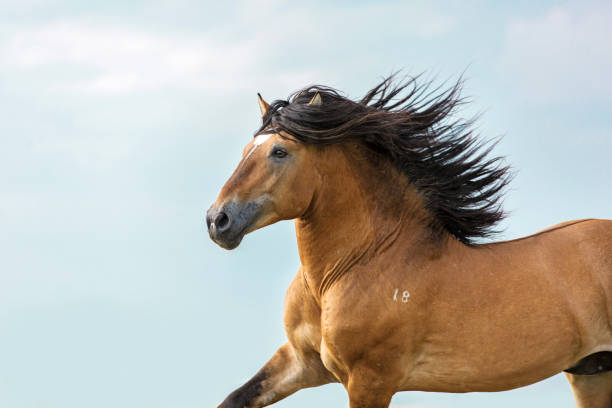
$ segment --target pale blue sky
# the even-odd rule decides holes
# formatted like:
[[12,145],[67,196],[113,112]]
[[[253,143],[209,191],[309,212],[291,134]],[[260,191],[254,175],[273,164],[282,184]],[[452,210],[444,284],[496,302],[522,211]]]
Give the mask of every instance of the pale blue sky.
[[[237,162],[241,150],[259,124],[256,91],[271,101],[310,83],[328,84],[357,98],[388,73],[402,67],[413,73],[429,70],[442,78],[454,78],[467,68],[466,93],[475,100],[464,114],[484,113],[478,127],[485,137],[505,135],[495,152],[507,156],[517,173],[505,203],[510,212],[502,238],[517,237],[567,219],[586,217],[612,218],[612,137],[612,47],[612,5],[608,2],[482,2],[387,2],[383,1],[303,2],[112,1],[0,0],[0,309],[0,406],[14,408],[158,408],[212,407],[253,374],[285,340],[281,319],[284,293],[298,266],[292,222],[284,222],[247,236],[238,250],[228,252],[212,244],[203,228],[202,216]],[[505,393],[457,395],[401,393],[393,401],[397,407],[572,407],[571,393],[564,379],[559,376],[534,386]],[[303,391],[279,403],[278,407],[347,406],[345,392],[339,384]]]

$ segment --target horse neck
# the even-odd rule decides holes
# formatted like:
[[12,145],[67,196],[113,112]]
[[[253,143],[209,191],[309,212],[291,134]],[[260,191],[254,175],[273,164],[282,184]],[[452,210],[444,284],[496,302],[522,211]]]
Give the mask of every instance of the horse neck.
[[396,245],[415,246],[431,240],[431,232],[429,227],[431,216],[425,208],[420,193],[388,162],[373,164],[360,152],[328,147],[329,153],[321,156],[321,162],[318,166],[322,181],[314,197],[310,208],[304,216],[296,220],[296,233],[300,258],[308,285],[315,296],[321,297],[329,286],[350,270],[353,265],[365,263]]

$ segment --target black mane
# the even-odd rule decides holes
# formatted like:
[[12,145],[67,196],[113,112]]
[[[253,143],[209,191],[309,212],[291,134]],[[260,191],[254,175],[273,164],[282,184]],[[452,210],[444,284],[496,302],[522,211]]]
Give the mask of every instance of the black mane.
[[[510,180],[509,167],[503,165],[501,157],[487,157],[495,143],[478,141],[472,129],[473,120],[462,120],[455,117],[455,112],[465,101],[460,95],[462,81],[460,80],[449,89],[432,88],[431,82],[417,83],[418,77],[397,82],[392,74],[371,90],[359,101],[350,100],[331,87],[311,86],[293,94],[286,100],[274,100],[263,119],[263,124],[257,133],[285,131],[305,144],[328,145],[352,141],[358,142],[386,157],[401,170],[424,196],[426,205],[435,218],[434,227],[443,228],[465,244],[473,244],[473,239],[488,237],[496,231],[491,228],[505,216],[501,208],[502,191]],[[323,102],[319,105],[308,105],[315,94],[320,93]]]

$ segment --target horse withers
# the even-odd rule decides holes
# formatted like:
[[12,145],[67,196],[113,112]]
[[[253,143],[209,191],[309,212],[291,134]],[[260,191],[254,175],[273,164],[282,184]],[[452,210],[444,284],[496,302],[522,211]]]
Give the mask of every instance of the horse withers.
[[325,86],[310,87],[270,105],[258,97],[264,122],[244,150],[242,160],[205,216],[211,238],[225,249],[237,248],[245,234],[281,220],[294,219],[301,265],[286,295],[284,322],[288,339],[254,377],[226,398],[221,408],[264,407],[303,388],[339,381],[347,390],[351,408],[387,408],[395,392],[409,390],[447,392],[500,391],[528,385],[565,370],[579,408],[611,408],[612,402],[612,221],[588,219],[566,222],[524,238],[494,243],[476,243],[480,239],[490,237],[496,223],[504,217],[499,203],[510,174],[500,158],[490,157],[490,145],[471,134],[470,123],[452,119],[460,99],[460,83],[440,94],[432,94],[427,83],[419,86],[414,78],[398,83],[389,77],[356,102]]

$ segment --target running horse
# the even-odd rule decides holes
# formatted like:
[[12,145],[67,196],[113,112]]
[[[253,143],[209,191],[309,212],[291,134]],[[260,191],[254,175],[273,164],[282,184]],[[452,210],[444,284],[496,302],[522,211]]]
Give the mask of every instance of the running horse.
[[461,80],[445,91],[417,78],[400,79],[390,76],[356,102],[328,87],[314,85],[268,105],[258,94],[263,123],[244,150],[240,163],[205,216],[211,239],[226,250],[238,247],[244,235],[281,220],[294,219],[301,266],[286,293],[284,323],[288,340],[254,376],[220,403],[222,408],[265,407],[301,389],[338,381],[346,388],[351,408],[387,408],[395,392],[413,390],[456,393],[500,391],[525,386],[565,371],[579,408],[612,408],[612,220],[585,219],[566,222],[520,239],[487,243],[504,215],[500,201],[511,174],[502,157],[491,157],[492,142],[480,140],[472,131],[472,121],[457,119],[457,108],[465,101],[461,96]]

